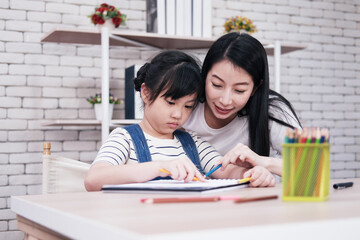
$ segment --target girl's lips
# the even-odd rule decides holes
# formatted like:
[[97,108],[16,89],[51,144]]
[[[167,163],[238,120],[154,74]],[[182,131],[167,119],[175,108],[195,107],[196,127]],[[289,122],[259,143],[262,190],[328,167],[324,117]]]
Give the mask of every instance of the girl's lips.
[[173,129],[177,129],[178,128],[178,124],[176,123],[168,123],[168,126]]
[[233,110],[231,109],[224,109],[219,107],[215,105],[215,108],[217,111],[218,112],[221,114],[227,114],[231,112]]

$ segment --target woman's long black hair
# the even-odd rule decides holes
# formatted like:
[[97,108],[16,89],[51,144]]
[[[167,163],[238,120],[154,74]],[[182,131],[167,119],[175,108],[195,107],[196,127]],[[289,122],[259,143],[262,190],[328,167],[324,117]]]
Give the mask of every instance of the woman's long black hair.
[[[249,124],[249,133],[250,147],[253,151],[262,156],[269,156],[270,150],[269,123],[269,119],[277,122],[283,125],[293,128],[289,123],[285,122],[280,118],[275,116],[274,112],[279,111],[282,115],[286,114],[279,104],[284,103],[291,111],[300,125],[300,122],[291,104],[282,96],[269,88],[269,72],[266,52],[262,44],[255,38],[247,34],[241,34],[233,32],[223,36],[213,43],[206,56],[203,64],[201,76],[202,80],[201,84],[204,89],[207,75],[213,65],[225,59],[230,61],[236,67],[240,67],[250,74],[254,83],[255,92],[251,97],[243,109],[238,112],[238,116],[242,116],[247,115]],[[199,97],[201,102],[207,101],[204,94]],[[277,110],[272,113],[269,113],[270,106]]]

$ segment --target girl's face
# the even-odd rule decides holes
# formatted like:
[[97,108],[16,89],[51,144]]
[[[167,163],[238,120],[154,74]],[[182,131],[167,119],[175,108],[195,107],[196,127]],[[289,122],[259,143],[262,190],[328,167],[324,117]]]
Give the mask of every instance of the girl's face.
[[166,139],[173,139],[173,132],[177,129],[181,128],[186,121],[189,117],[193,109],[196,102],[197,97],[197,93],[190,95],[185,96],[176,100],[169,98],[161,97],[165,92],[160,93],[158,97],[150,104],[148,100],[147,88],[142,86],[141,91],[141,95],[145,104],[144,107],[144,115],[143,119],[140,124],[143,130],[147,133],[154,137]]
[[245,106],[253,92],[254,84],[251,76],[243,69],[234,65],[228,60],[223,60],[213,65],[207,75],[205,89],[206,94],[205,115],[205,119],[208,125],[213,128],[219,128],[223,127],[233,120],[237,116],[237,112],[241,110]]

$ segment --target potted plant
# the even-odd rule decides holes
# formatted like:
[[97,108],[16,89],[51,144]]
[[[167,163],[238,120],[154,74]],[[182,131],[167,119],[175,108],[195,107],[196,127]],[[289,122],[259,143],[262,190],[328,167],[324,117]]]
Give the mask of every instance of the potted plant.
[[99,24],[101,26],[105,24],[109,27],[112,28],[116,28],[120,26],[121,25],[125,25],[126,19],[126,15],[121,13],[118,8],[115,8],[114,6],[104,3],[99,6],[99,7],[95,8],[95,12],[87,17],[91,18],[91,22],[95,25]]
[[224,32],[227,33],[235,31],[243,32],[242,31],[250,33],[250,34],[256,32],[257,30],[256,26],[253,23],[249,18],[240,16],[235,16],[237,17],[232,17],[226,20],[223,26],[224,28]]
[[[102,120],[102,101],[101,94],[97,92],[95,96],[89,96],[91,97],[87,98],[87,101],[93,105],[94,105],[95,113],[97,121],[98,120]],[[113,109],[115,104],[122,104],[123,102],[122,100],[116,97],[112,94],[110,92],[109,97],[109,119],[112,119]]]

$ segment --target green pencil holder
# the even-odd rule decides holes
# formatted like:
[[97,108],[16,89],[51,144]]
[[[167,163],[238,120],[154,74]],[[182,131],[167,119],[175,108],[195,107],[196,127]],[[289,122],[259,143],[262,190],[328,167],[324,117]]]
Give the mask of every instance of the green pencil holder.
[[312,144],[306,143],[296,143],[292,144],[282,144],[282,151],[283,166],[282,177],[282,199],[285,201],[324,201],[328,199],[329,193],[330,167],[330,147],[328,143],[316,143]]

